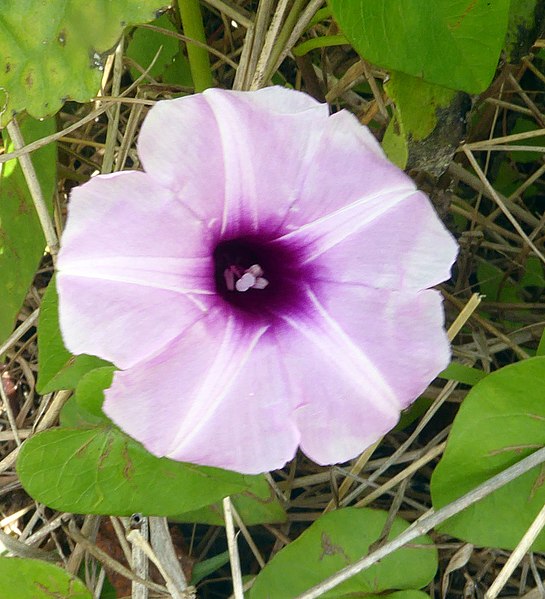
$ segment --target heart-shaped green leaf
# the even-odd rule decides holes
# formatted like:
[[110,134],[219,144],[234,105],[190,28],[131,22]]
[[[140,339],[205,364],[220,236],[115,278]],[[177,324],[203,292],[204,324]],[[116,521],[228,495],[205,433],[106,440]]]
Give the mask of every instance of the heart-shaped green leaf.
[[218,501],[226,496],[238,493],[252,486],[253,478],[236,473],[178,462],[153,456],[139,444],[114,427],[105,425],[100,427],[83,429],[62,428],[45,431],[27,440],[22,446],[17,465],[20,481],[27,492],[35,499],[59,511],[129,516],[137,511],[147,515],[168,516],[196,509]]
[[329,0],[332,11],[343,32],[362,57],[377,65],[418,77],[435,84],[472,93],[479,93],[488,87],[495,72],[506,31],[510,4],[509,0],[446,0],[402,0],[373,2],[368,0]]
[[165,0],[94,0],[88,3],[77,0],[20,0],[3,5],[0,21],[0,126],[5,125],[15,113],[26,109],[34,118],[55,114],[67,98],[82,102],[88,101],[99,89],[106,54],[113,48],[126,25],[153,21],[157,12],[169,3]]
[[[78,384],[75,395],[65,405],[60,416],[60,420],[63,427],[87,428],[105,426],[110,427],[114,426],[102,411],[102,405],[104,398],[104,390],[110,386],[114,370],[112,366],[94,370],[84,375]],[[248,486],[245,490],[232,496],[233,504],[246,525],[284,522],[286,517],[285,512],[270,486],[263,475],[245,478]],[[181,522],[195,522],[222,526],[224,523],[223,510],[221,502],[216,503],[212,500],[210,504],[198,509],[174,515],[170,514],[172,519]]]
[[[244,523],[249,526],[266,523],[276,523],[285,522],[286,514],[274,492],[264,477],[256,477],[251,490],[247,490],[232,497],[232,503]],[[223,526],[224,522],[223,508],[220,502],[194,511],[172,517],[176,521],[187,523],[191,522]]]
[[507,33],[505,43],[506,54],[509,61],[514,63],[519,62],[522,57],[528,54],[531,47],[539,35],[545,13],[545,6],[541,0],[517,0],[511,3]]
[[[148,72],[150,76],[161,81],[189,87],[193,86],[189,64],[181,48],[179,39],[161,32],[144,27],[137,27],[134,32],[125,54],[141,68],[131,67],[131,74],[135,79],[152,64]],[[178,33],[176,29],[167,15],[162,15],[151,24],[165,30]],[[159,54],[154,62],[156,56],[159,51]]]
[[[316,521],[297,539],[278,553],[257,576],[250,593],[250,599],[267,599],[272,597],[293,598],[368,553],[370,545],[379,539],[388,517],[387,512],[360,508],[345,508],[325,514]],[[323,596],[330,599],[348,596],[369,597],[390,590],[418,589],[426,585],[434,578],[437,568],[437,553],[428,537],[423,536],[414,541],[418,547],[407,547],[396,551],[368,569],[351,578]],[[388,538],[394,538],[409,526],[403,519],[395,518]]]
[[52,564],[43,561],[32,559],[10,558],[0,557],[0,569],[1,593],[2,599],[92,599],[92,594],[79,579],[69,574],[61,568]]
[[114,367],[110,366],[95,369],[89,372],[82,377],[77,386],[75,394],[64,406],[60,415],[60,420],[61,426],[71,428],[89,428],[94,426],[107,425],[114,426],[102,410],[102,406],[104,399],[104,390],[110,387],[115,369]]
[[25,441],[16,464],[22,485],[32,497],[55,509],[83,514],[129,515],[138,512],[149,515],[170,516],[198,509],[219,501],[224,497],[246,491],[262,493],[262,477],[248,476],[215,468],[208,468],[156,457],[148,452],[138,443],[120,431],[101,411],[105,388],[111,384],[113,367],[95,369],[84,376],[79,383],[75,394],[65,406],[61,414],[61,423],[75,428],[62,428],[45,431]]
[[46,431],[29,439],[23,444],[17,465],[21,482],[31,496],[51,507],[65,511],[119,515],[129,515],[136,512],[152,515],[174,516],[180,513],[194,511],[219,501],[226,496],[245,492],[267,503],[270,491],[263,476],[247,476],[215,468],[201,467],[154,456],[145,450],[143,446],[120,431],[101,411],[105,390],[112,382],[113,366],[93,370],[81,378],[74,395],[63,408],[60,419],[63,428]]
[[[470,391],[456,416],[443,457],[434,471],[431,483],[433,507],[439,509],[520,460],[545,444],[545,404],[544,400],[545,357],[536,357],[506,367],[487,376]],[[544,485],[545,465],[528,472],[444,523],[439,530],[477,545],[514,549],[545,502],[545,489]],[[536,551],[545,551],[545,533],[541,532],[533,546]]]

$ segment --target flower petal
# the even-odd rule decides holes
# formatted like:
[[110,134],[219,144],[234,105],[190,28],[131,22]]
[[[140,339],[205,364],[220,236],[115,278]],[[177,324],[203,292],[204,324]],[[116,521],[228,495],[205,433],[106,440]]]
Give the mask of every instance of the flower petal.
[[303,226],[307,226],[332,214],[350,208],[352,204],[365,205],[366,200],[375,202],[381,197],[390,197],[398,193],[400,200],[416,190],[415,184],[405,173],[388,161],[369,131],[360,125],[356,118],[345,110],[333,115],[321,124],[320,138],[313,146],[314,152],[300,158],[302,177],[295,182],[299,191],[298,200],[286,216],[285,232],[294,231]]
[[251,94],[211,89],[202,94],[159,103],[150,112],[142,128],[139,140],[139,153],[147,172],[180,195],[192,210],[218,226],[223,238],[235,237],[244,228],[245,233],[254,232],[265,225],[279,228],[287,211],[298,198],[301,189],[298,183],[303,177],[308,156],[314,154],[328,114],[327,105],[318,103],[309,96],[273,86]]
[[436,290],[408,291],[403,292],[373,289],[356,285],[329,283],[313,288],[319,304],[327,314],[364,354],[368,356],[396,397],[396,404],[399,409],[407,407],[450,362],[450,347],[444,327],[444,313],[441,294]]
[[458,245],[437,216],[427,197],[421,192],[412,193],[407,197],[395,192],[361,204],[355,203],[338,213],[300,229],[294,235],[283,238],[297,245],[306,244],[306,262],[313,262],[315,266],[313,270],[317,278],[337,283],[362,283],[370,287],[393,289],[424,289],[435,285],[450,277],[450,269],[456,258]]
[[160,187],[143,173],[127,172],[93,179],[72,193],[67,224],[58,261],[58,280],[61,328],[66,345],[71,352],[97,354],[124,369],[154,353],[202,315],[209,305],[213,287],[213,262],[208,252],[207,234],[202,224],[175,199],[170,192]]
[[141,128],[137,146],[140,159],[148,175],[183,198],[188,207],[212,226],[220,227],[224,198],[225,176],[222,145],[215,116],[203,93],[172,100],[158,102],[149,112]]
[[301,449],[313,460],[321,464],[340,462],[354,457],[393,427],[398,420],[400,410],[408,405],[421,393],[438,372],[448,364],[449,356],[448,342],[442,328],[442,310],[440,295],[432,290],[406,295],[343,285],[340,297],[338,287],[320,289],[320,298],[310,293],[316,312],[307,319],[288,322],[300,338],[296,341],[291,333],[281,341],[282,353],[289,370],[292,387],[301,401],[296,413],[296,421],[301,434]]
[[413,181],[387,160],[369,131],[358,123],[354,116],[342,110],[328,119],[315,154],[309,160],[306,169],[306,178],[301,183],[301,198],[286,215],[285,224],[286,231],[270,243],[296,248],[300,252],[304,263],[313,263],[314,275],[325,280],[362,283],[379,288],[401,289],[406,288],[423,289],[434,285],[448,278],[457,252],[457,245],[435,213],[427,197],[416,189]]
[[[310,222],[297,227],[294,231],[283,235],[270,242],[269,246],[290,247],[297,251],[301,255],[301,264],[309,264],[339,244],[344,244],[346,239],[368,226],[404,201],[410,194],[414,194],[414,190],[395,190],[391,191],[384,191],[374,196],[362,198]],[[336,268],[340,270],[344,269],[344,263],[339,263]]]
[[192,326],[159,355],[126,371],[116,373],[112,387],[107,391],[104,409],[107,415],[124,430],[142,443],[151,453],[183,461],[221,467],[251,474],[281,467],[294,456],[299,440],[298,432],[290,420],[292,405],[288,397],[274,338],[264,328],[251,330],[240,326],[231,313],[218,308]]

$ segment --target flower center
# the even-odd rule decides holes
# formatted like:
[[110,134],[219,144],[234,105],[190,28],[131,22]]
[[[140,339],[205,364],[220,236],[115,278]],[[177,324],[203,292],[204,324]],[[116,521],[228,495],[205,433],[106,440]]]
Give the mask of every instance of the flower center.
[[246,292],[250,289],[265,289],[269,283],[268,280],[263,277],[264,272],[260,265],[255,264],[244,270],[236,265],[231,265],[223,271],[226,285],[228,291]]
[[301,269],[299,256],[293,250],[268,242],[267,235],[219,241],[213,253],[215,284],[218,295],[233,308],[240,312],[259,320],[273,318],[283,313],[295,311],[301,300],[301,285],[305,279],[305,274]]

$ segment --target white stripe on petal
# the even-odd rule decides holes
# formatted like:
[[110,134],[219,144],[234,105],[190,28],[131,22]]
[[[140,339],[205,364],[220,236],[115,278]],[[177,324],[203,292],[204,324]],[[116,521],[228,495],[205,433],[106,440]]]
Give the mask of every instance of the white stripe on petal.
[[251,225],[253,234],[257,232],[259,227],[257,202],[258,194],[254,168],[247,165],[252,165],[254,160],[251,150],[251,145],[245,142],[244,137],[237,139],[237,129],[241,137],[248,123],[241,129],[239,123],[241,117],[248,109],[235,94],[215,93],[211,92],[204,95],[216,119],[216,123],[220,136],[223,153],[225,180],[225,190],[221,234],[224,235],[228,229],[233,233],[238,232],[238,226],[242,216],[246,218],[245,222],[246,226]]
[[306,293],[316,311],[315,315],[311,316],[308,321],[301,319],[294,319],[281,313],[277,315],[322,351],[324,355],[328,357],[337,369],[350,379],[363,388],[371,385],[376,391],[377,404],[381,399],[388,404],[381,407],[388,413],[399,412],[400,404],[395,393],[372,361],[348,336],[333,318],[329,314],[312,291],[308,287]]
[[349,236],[361,229],[415,193],[416,189],[408,187],[397,189],[389,189],[371,197],[365,197],[351,204],[299,227],[295,230],[276,239],[272,244],[290,242],[296,242],[299,247],[311,246],[311,251],[305,258],[304,263],[312,262],[322,254],[341,242]]
[[[213,415],[226,396],[231,390],[257,343],[269,327],[264,326],[253,331],[250,338],[244,334],[244,329],[241,325],[237,326],[238,317],[226,312],[224,334],[222,340],[217,340],[218,348],[214,361],[210,364],[200,385],[195,391],[188,411],[184,420],[192,426],[189,430],[182,426],[171,446],[173,450],[166,454],[167,458],[172,453],[180,454],[185,446],[190,446],[193,438],[198,436],[200,430]],[[195,422],[201,423],[195,426]]]
[[[59,270],[65,275],[121,282],[183,293],[191,293],[199,295],[212,295],[216,293],[213,287],[213,272],[210,258],[174,258],[152,257],[127,257],[113,256],[111,257],[71,260]],[[189,282],[191,287],[187,286]]]

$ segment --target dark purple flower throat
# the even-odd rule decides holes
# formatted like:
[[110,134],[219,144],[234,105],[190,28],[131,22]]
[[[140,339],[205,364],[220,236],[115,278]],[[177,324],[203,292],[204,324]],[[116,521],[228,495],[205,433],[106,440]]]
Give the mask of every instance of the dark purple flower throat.
[[278,243],[271,243],[256,235],[220,241],[213,252],[215,283],[218,294],[226,302],[249,317],[262,321],[263,317],[274,320],[282,315],[293,315],[303,309],[306,302],[305,285],[309,280],[309,268],[302,265],[301,253]]

